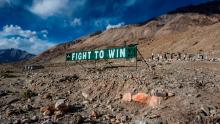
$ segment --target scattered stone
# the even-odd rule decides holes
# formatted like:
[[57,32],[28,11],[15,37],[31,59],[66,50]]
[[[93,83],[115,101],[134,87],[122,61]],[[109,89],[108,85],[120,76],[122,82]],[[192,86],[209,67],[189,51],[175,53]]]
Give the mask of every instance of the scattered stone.
[[141,103],[148,104],[151,97],[147,94],[145,93],[137,93],[137,94],[132,96],[132,100],[136,102]]
[[40,112],[43,113],[44,116],[49,116],[53,114],[55,110],[52,106],[45,106],[47,107],[42,107],[40,108]]
[[152,115],[148,116],[145,116],[150,119],[159,118],[161,116],[159,115]]
[[30,105],[24,105],[23,108],[24,111],[29,111],[34,108]]
[[135,124],[148,124],[147,121],[143,120],[137,120],[136,119]]
[[82,96],[86,99],[88,99],[89,95],[87,93],[83,92],[82,91]]
[[168,95],[168,93],[164,92],[156,92],[152,95],[160,97],[167,97]]
[[167,96],[170,97],[176,96],[175,95],[175,93],[171,92],[167,93]]
[[21,120],[19,119],[20,120],[16,120],[12,123],[15,124],[21,124]]
[[149,103],[149,106],[153,108],[157,107],[160,103],[162,98],[157,96],[151,96]]
[[110,121],[113,123],[115,123],[116,119],[114,118],[113,117]]
[[128,116],[120,114],[118,114],[117,116],[116,114],[116,119],[119,120],[121,121],[119,122],[123,122],[123,123],[128,121]]
[[88,102],[90,101],[84,101],[81,103],[86,104],[90,103]]
[[44,97],[41,98],[46,99],[51,99],[52,97],[52,95],[48,93],[42,96]]
[[31,123],[31,120],[28,118],[21,120],[21,122],[22,124]]
[[6,109],[6,116],[8,116],[8,117],[14,114],[16,112],[13,110],[8,109],[7,111]]
[[62,99],[58,100],[55,104],[55,109],[59,111],[65,112],[68,111],[68,106],[65,102],[65,99]]
[[47,120],[42,123],[43,124],[52,124],[54,123],[50,120]]
[[96,111],[92,111],[91,113],[91,117],[97,118],[98,117],[98,113]]
[[97,108],[99,105],[100,104],[95,104],[94,103],[93,108]]
[[61,111],[55,111],[54,114],[56,117],[61,117],[64,113]]
[[122,98],[122,101],[127,102],[131,102],[132,98],[132,97],[131,93],[125,93]]
[[204,116],[209,116],[210,115],[210,111],[208,107],[204,105],[201,106],[201,111],[206,115]]
[[204,124],[204,123],[201,116],[199,115],[197,115],[195,119],[195,124]]
[[33,122],[37,122],[38,120],[38,116],[34,116],[32,117],[31,118],[32,123]]
[[73,124],[81,124],[83,121],[83,117],[81,115],[77,114],[75,115],[74,115],[72,120],[73,122]]
[[29,103],[31,103],[32,101],[29,97],[27,101]]
[[47,110],[43,112],[43,115],[46,116],[50,116],[54,113],[51,112],[53,111]]

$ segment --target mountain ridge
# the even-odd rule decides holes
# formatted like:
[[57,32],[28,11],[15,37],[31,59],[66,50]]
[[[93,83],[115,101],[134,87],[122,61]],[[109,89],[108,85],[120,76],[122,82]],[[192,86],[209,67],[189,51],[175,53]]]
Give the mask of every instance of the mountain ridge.
[[12,48],[8,49],[0,49],[0,63],[6,63],[15,62],[29,60],[31,59],[36,55],[32,54],[31,54],[23,50]]

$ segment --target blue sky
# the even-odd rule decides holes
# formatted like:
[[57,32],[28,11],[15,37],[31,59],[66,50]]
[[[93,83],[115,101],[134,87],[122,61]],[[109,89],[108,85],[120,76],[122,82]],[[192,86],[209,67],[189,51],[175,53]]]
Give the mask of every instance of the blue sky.
[[105,30],[109,28],[116,27],[123,25],[137,23],[145,21],[153,17],[155,17],[173,10],[180,7],[189,5],[193,4],[197,4],[209,1],[207,0],[0,0],[0,49],[12,48],[17,48],[25,50],[31,53],[37,54],[42,52],[50,47],[60,43],[69,41],[99,30]]

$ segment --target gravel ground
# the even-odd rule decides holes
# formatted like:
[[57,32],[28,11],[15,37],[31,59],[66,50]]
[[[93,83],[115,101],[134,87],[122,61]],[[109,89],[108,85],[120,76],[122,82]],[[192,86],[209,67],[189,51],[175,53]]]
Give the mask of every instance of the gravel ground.
[[[137,71],[134,67],[127,67],[119,66],[121,63],[113,64],[113,67],[106,65],[102,62],[98,63],[96,68],[89,68],[95,66],[82,64],[86,67],[85,69],[78,65],[73,64],[65,66],[60,64],[31,72],[22,72],[22,69],[9,65],[5,66],[1,65],[0,82],[0,124],[4,124],[13,123],[13,124],[28,123],[39,124],[37,123],[48,124],[54,123],[61,124],[94,124],[98,123],[103,124],[187,124],[215,124],[220,123],[220,63],[208,62],[190,62],[174,61],[172,62],[150,63],[155,66],[153,70],[149,70],[143,63],[139,62]],[[160,98],[160,102],[153,108],[148,104],[143,104],[133,101],[126,102],[122,100],[123,95],[127,93],[134,95],[141,92]]]

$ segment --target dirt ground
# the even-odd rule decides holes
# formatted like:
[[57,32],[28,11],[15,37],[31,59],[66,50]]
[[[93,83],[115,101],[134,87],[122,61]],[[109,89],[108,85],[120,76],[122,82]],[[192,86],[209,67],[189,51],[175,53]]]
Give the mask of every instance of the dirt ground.
[[[138,62],[138,69],[135,68],[135,63],[130,63],[134,67],[126,66],[126,63],[112,63],[113,67],[102,62],[96,63],[96,69],[93,64],[83,64],[83,67],[78,64],[66,64],[46,65],[44,69],[35,70],[31,72],[24,72],[16,65],[0,65],[0,124],[10,124],[31,123],[36,124],[40,123],[45,124],[94,124],[98,123],[103,124],[220,124],[220,63],[215,62],[201,61],[191,62],[193,61],[174,61],[170,62],[151,63],[153,69],[150,70],[143,62]],[[160,97],[160,102],[154,107],[136,102],[132,100],[128,102],[122,100],[123,95],[127,93],[135,94],[141,92],[151,95],[153,94]],[[59,99],[64,99],[68,109],[60,113],[51,111],[49,107],[54,105]],[[45,112],[42,107],[48,107],[49,113]]]

